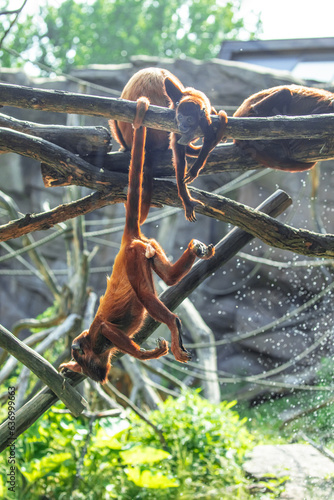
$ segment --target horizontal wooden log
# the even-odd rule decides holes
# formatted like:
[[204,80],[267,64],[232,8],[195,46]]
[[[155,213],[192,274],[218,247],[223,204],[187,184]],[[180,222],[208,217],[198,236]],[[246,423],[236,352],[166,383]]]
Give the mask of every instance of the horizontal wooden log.
[[[0,84],[0,93],[1,99],[0,104],[22,108],[34,109],[64,113],[71,113],[105,117],[128,122],[133,122],[136,108],[136,102],[120,99],[79,94],[56,90],[47,90],[8,84]],[[246,139],[301,138],[322,138],[327,135],[331,135],[334,128],[334,114],[324,114],[298,117],[286,116],[278,116],[267,118],[239,118],[229,117],[226,132],[228,138],[239,139]],[[178,132],[175,121],[175,112],[169,109],[151,105],[146,113],[143,123],[147,127],[174,132]],[[212,116],[213,122],[218,124],[218,117]],[[202,132],[198,129],[198,135],[202,136]]]
[[[229,143],[219,145],[211,152],[205,165],[199,175],[212,175],[227,172],[243,172],[256,169],[265,169],[266,167],[255,161],[250,154],[243,150],[236,144]],[[313,162],[330,160],[334,158],[334,141],[316,140],[312,140],[295,150],[291,158],[298,161]],[[86,159],[92,164],[107,171],[127,173],[130,161],[130,152],[112,152],[102,157],[98,157],[88,156]],[[162,177],[175,177],[175,170],[172,164],[172,153],[170,149],[164,152],[158,152],[152,159],[153,176],[157,178]],[[195,159],[189,157],[187,161],[190,167],[194,163]]]
[[19,120],[4,114],[0,114],[0,127],[4,127],[37,137],[40,137],[50,142],[58,145],[72,152],[81,156],[93,155],[97,153],[104,155],[111,150],[111,136],[110,132],[107,128],[100,126],[77,126],[45,125],[27,121]]
[[[127,173],[130,160],[130,152],[109,152],[111,148],[111,134],[105,127],[79,127],[44,125],[15,119],[0,113],[0,126],[43,139],[82,157],[92,164],[107,171]],[[243,171],[265,167],[254,160],[249,152],[243,150],[236,144],[221,144],[212,151],[205,166],[200,175],[214,174],[229,171]],[[334,135],[305,142],[291,152],[291,158],[300,161],[314,162],[334,158]],[[156,152],[153,158],[152,164],[155,177],[175,176],[175,172],[172,162],[172,154],[170,149],[164,152]],[[8,153],[8,147],[4,146],[0,153]],[[194,163],[195,159],[187,158],[190,166]]]
[[[194,188],[189,188],[193,197],[202,201],[203,205],[196,208],[197,212],[237,226],[251,233],[269,245],[291,251],[298,254],[330,258],[334,258],[334,235],[325,235],[302,229],[297,229],[281,223],[270,217],[235,201]],[[51,174],[50,186],[75,184],[88,187],[113,195],[113,202],[125,202],[128,180],[127,175],[99,170],[80,158],[65,150],[42,139],[38,139],[9,129],[0,129],[0,148],[7,146],[22,154],[45,162],[52,167]],[[153,193],[152,202],[159,206],[166,204],[172,206],[181,207],[175,183],[169,181],[155,180],[153,186]]]

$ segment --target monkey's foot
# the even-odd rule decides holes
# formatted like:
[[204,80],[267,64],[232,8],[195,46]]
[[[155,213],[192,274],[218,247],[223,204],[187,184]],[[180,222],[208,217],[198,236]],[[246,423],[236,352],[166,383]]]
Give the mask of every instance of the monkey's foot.
[[212,244],[208,245],[208,246],[198,240],[194,239],[192,241],[192,248],[197,257],[205,260],[210,258],[214,255],[215,251],[214,247]]
[[139,359],[144,360],[152,359],[156,359],[167,354],[169,350],[168,346],[168,342],[165,339],[161,338],[157,338],[157,345],[159,346],[154,349],[150,350],[140,349],[141,355]]
[[198,200],[193,199],[189,199],[191,200],[184,202],[185,214],[186,219],[191,222],[195,222],[196,220],[195,211],[195,207],[199,205],[203,205],[203,203]]
[[183,346],[177,345],[175,345],[172,341],[171,350],[176,360],[183,363],[186,363],[191,360],[192,356],[191,355]]
[[158,347],[156,348],[156,352],[159,353],[159,357],[167,354],[169,350],[168,345],[168,343],[164,338],[160,337],[157,339],[157,343]]
[[177,338],[178,342],[175,337],[176,336],[172,336],[171,350],[174,356],[177,361],[185,363],[191,360],[191,355],[184,347],[182,339],[182,327],[180,319],[177,316],[176,320],[176,324],[178,332]]
[[79,373],[84,373],[81,366],[72,358],[72,360],[68,362],[64,363],[63,363],[58,367],[58,371],[64,375],[68,374],[68,372],[74,372],[72,371]]
[[188,351],[176,350],[174,351],[172,350],[174,356],[176,360],[182,363],[186,363],[191,360],[191,355]]

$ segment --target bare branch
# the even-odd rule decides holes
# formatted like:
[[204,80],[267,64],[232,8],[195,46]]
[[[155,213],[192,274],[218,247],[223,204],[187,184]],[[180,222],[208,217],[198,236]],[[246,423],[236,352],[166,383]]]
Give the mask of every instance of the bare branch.
[[151,410],[156,409],[158,404],[161,400],[157,392],[153,390],[151,386],[147,385],[149,380],[138,361],[134,358],[129,356],[124,356],[121,361],[127,374],[130,376],[132,383],[135,389],[141,392],[143,398],[148,406]]
[[1,39],[0,40],[0,48],[1,48],[6,37],[9,33],[13,26],[16,22],[18,18],[19,14],[20,14],[24,7],[27,2],[27,0],[23,0],[23,2],[21,6],[14,10],[10,11],[4,11],[0,13],[2,15],[9,15],[16,14],[14,18],[10,23],[8,28],[4,33]]
[[296,413],[284,420],[280,426],[280,429],[282,429],[289,424],[289,423],[304,417],[321,409],[331,405],[334,403],[334,396],[332,396],[321,403],[317,403],[316,405],[304,410],[297,411]]
[[[27,234],[23,238],[23,242],[24,246],[30,246],[30,250],[28,250],[29,255],[34,264],[38,270],[40,274],[44,279],[46,284],[49,288],[57,300],[61,301],[61,289],[57,282],[53,272],[42,255],[33,247],[35,242],[31,235]],[[3,206],[8,212],[10,216],[14,218],[18,217],[19,212],[18,208],[12,198],[0,191],[0,206]]]
[[65,318],[61,314],[57,314],[56,316],[39,319],[32,318],[28,318],[22,319],[16,322],[11,329],[14,336],[17,336],[20,331],[24,329],[41,328],[45,329],[59,324]]
[[104,155],[111,150],[111,134],[105,127],[99,126],[78,126],[44,125],[32,122],[19,120],[4,114],[0,114],[0,127],[8,128],[20,132],[37,137],[40,137],[50,142],[58,145],[76,154],[83,156],[99,153],[99,155]]
[[[60,91],[44,90],[16,85],[0,84],[1,104],[22,108],[35,109],[64,113],[71,113],[105,117],[128,122],[133,122],[136,106],[136,102],[120,99],[86,95]],[[229,118],[226,132],[228,138],[241,139],[266,139],[281,138],[321,138],[332,135],[334,120],[334,114],[325,114],[323,115],[296,117],[283,117],[278,116],[269,118]],[[151,105],[143,121],[144,125],[155,129],[178,132],[174,118],[176,113],[172,110]],[[213,122],[218,124],[218,118],[213,116]],[[198,136],[204,135],[198,129]]]
[[31,232],[41,230],[47,230],[59,223],[75,217],[89,213],[108,204],[117,202],[117,198],[114,198],[113,192],[96,192],[92,194],[73,202],[60,205],[49,211],[36,214],[29,214],[19,219],[10,221],[9,223],[0,226],[0,241],[5,241],[10,239],[19,237]]
[[220,389],[217,372],[217,351],[214,342],[215,338],[213,333],[191,301],[191,300],[187,298],[183,302],[178,309],[183,323],[189,331],[194,342],[201,342],[206,345],[200,349],[197,349],[196,356],[199,360],[199,364],[203,367],[205,375],[203,386],[204,397],[209,401],[218,405],[221,399]]
[[163,435],[163,430],[159,429],[156,425],[152,423],[142,410],[123,394],[113,385],[108,381],[105,386],[117,396],[120,399],[124,401],[126,405],[130,407],[133,411],[155,431],[162,445],[167,444]]
[[[16,338],[8,331],[4,327],[0,325],[0,345],[20,361],[32,371],[47,385],[52,388],[52,390],[77,417],[86,406],[84,399],[70,386],[64,377],[63,377],[54,369],[52,365],[43,358],[35,351]],[[73,315],[68,317],[63,326],[66,329],[72,328],[74,324],[77,320],[77,316]],[[4,436],[6,441],[9,436]]]

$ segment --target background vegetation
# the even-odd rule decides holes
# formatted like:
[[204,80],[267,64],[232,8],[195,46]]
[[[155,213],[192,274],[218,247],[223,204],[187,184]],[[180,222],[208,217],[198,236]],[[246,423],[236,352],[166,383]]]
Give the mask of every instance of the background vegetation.
[[[273,499],[282,489],[283,479],[277,480],[273,478],[264,484],[247,478],[242,466],[245,456],[256,442],[246,427],[246,419],[241,419],[232,408],[236,402],[214,405],[203,399],[197,393],[186,391],[178,399],[168,398],[157,410],[149,413],[150,421],[162,431],[163,439],[133,413],[125,412],[123,418],[73,419],[70,415],[59,413],[59,406],[46,414],[16,441],[16,455],[18,467],[16,497],[31,500],[38,498],[59,499],[120,499],[129,500],[138,499],[167,500],[172,498],[191,500],[196,497],[205,499],[220,498],[227,500],[254,498]],[[0,495],[6,495],[6,461],[4,456],[0,461]]]
[[[260,20],[254,33],[245,30],[243,21],[238,14],[240,1],[192,0],[145,0],[96,0],[89,2],[77,0],[65,0],[56,7],[45,2],[38,11],[31,14],[25,9],[6,38],[6,50],[0,51],[0,60],[3,67],[11,67],[23,64],[23,60],[17,59],[17,53],[32,60],[52,68],[67,72],[70,68],[92,64],[120,63],[127,62],[131,56],[140,54],[161,57],[192,57],[200,59],[207,59],[217,56],[223,40],[244,37],[252,38],[260,29]],[[9,4],[8,0],[0,0],[0,11],[4,11]],[[4,28],[11,21],[7,18],[4,23]]]

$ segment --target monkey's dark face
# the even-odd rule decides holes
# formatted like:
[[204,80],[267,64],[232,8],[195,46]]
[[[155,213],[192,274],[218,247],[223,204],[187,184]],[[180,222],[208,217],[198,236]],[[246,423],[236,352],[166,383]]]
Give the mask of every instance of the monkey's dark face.
[[86,375],[96,382],[105,383],[107,379],[110,368],[110,351],[106,351],[100,354],[94,353],[90,337],[87,330],[79,335],[72,343],[72,355],[74,359],[68,363],[65,363],[61,365],[60,369],[68,369],[76,372],[85,374]]
[[193,134],[199,125],[201,114],[201,110],[200,106],[196,103],[191,101],[185,102],[181,101],[176,110],[176,118],[177,126],[179,130],[182,135],[189,135]]

